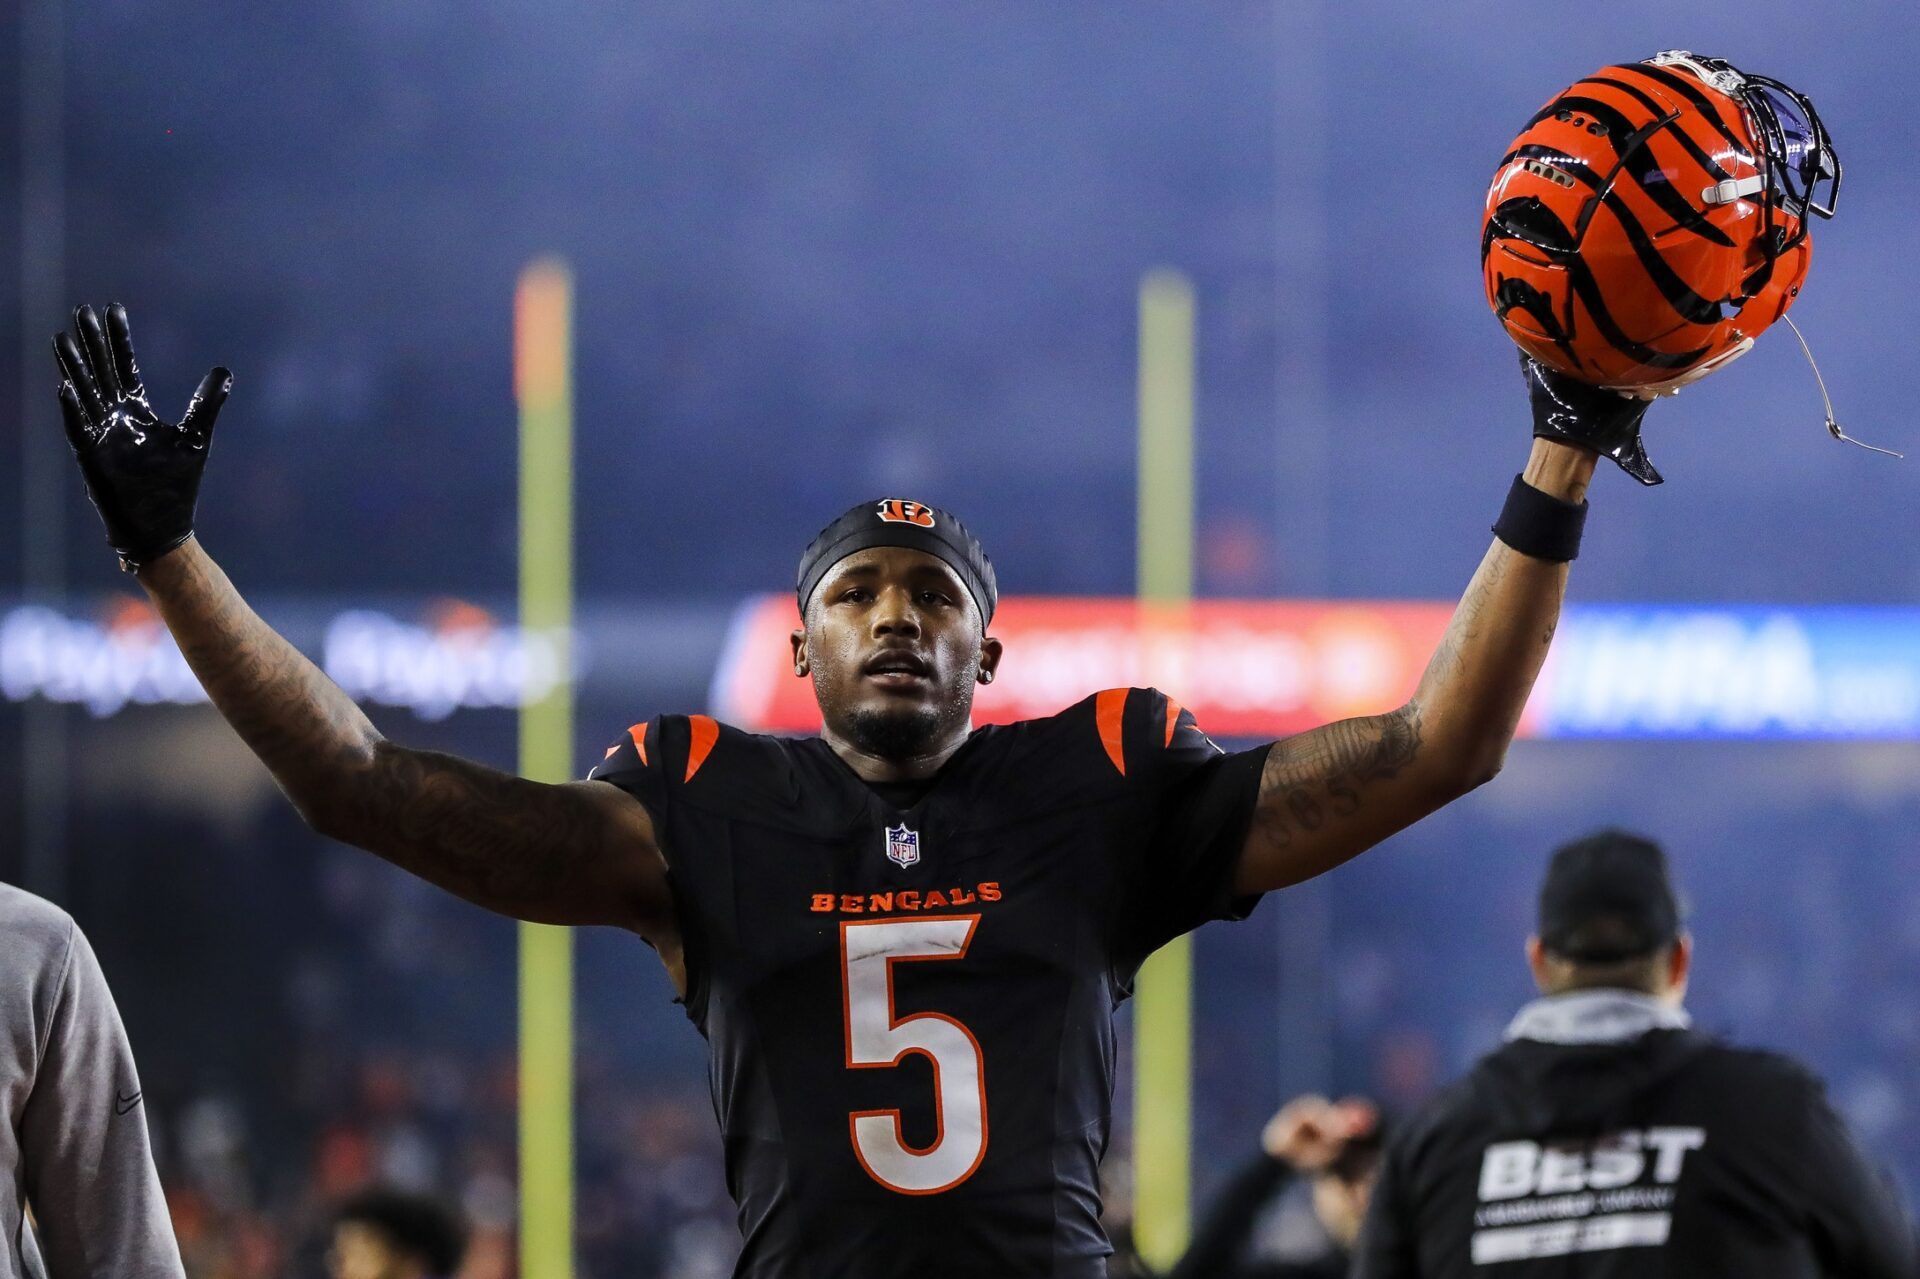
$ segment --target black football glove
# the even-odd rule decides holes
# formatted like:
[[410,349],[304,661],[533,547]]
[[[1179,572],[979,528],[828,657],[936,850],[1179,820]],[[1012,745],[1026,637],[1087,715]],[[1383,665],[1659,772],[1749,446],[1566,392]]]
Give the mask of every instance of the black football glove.
[[151,407],[133,355],[125,307],[115,304],[107,308],[105,325],[90,305],[76,308],[72,323],[81,341],[62,331],[52,341],[62,380],[59,395],[66,434],[80,466],[89,496],[105,524],[107,537],[126,571],[135,571],[184,543],[191,534],[197,496],[216,418],[231,388],[232,375],[218,366],[205,376],[177,426],[160,419]]
[[1528,386],[1536,437],[1560,440],[1612,458],[1622,470],[1646,486],[1664,482],[1646,454],[1639,430],[1650,401],[1630,398],[1613,391],[1591,386],[1543,365],[1522,352],[1520,357],[1523,373]]

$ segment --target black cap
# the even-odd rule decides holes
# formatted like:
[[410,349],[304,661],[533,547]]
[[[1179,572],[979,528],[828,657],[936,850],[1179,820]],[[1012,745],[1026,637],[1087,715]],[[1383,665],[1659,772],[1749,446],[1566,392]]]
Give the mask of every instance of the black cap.
[[1672,942],[1680,933],[1681,910],[1669,877],[1666,856],[1653,841],[1617,830],[1604,830],[1556,849],[1540,891],[1538,933],[1547,950],[1577,962],[1610,962],[1645,956]]
[[796,590],[798,606],[804,615],[810,595],[833,566],[850,555],[877,546],[901,547],[922,551],[942,559],[961,578],[981,613],[983,624],[990,622],[998,599],[995,572],[985,552],[960,521],[948,512],[905,499],[883,499],[856,504],[821,531],[803,553],[798,568]]

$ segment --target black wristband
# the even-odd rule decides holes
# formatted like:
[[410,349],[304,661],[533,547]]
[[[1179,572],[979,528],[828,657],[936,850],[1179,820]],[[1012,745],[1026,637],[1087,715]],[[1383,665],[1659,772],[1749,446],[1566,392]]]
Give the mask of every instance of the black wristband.
[[1501,514],[1492,531],[1498,539],[1519,553],[1551,562],[1568,562],[1577,558],[1588,507],[1586,500],[1576,504],[1566,502],[1535,488],[1516,475]]

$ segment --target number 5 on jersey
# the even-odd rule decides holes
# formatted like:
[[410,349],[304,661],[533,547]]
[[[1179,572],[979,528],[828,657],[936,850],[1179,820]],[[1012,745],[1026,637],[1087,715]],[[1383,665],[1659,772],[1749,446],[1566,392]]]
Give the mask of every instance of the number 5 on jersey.
[[859,1111],[849,1115],[854,1150],[868,1174],[885,1187],[903,1194],[933,1194],[952,1189],[974,1174],[985,1154],[988,1133],[983,1061],[979,1043],[962,1023],[941,1013],[927,1012],[895,1019],[892,966],[897,963],[963,959],[980,916],[974,915],[842,923],[843,997],[848,1067],[855,1069],[891,1068],[912,1052],[927,1056],[933,1067],[936,1133],[932,1144],[918,1150],[905,1144],[899,1109]]

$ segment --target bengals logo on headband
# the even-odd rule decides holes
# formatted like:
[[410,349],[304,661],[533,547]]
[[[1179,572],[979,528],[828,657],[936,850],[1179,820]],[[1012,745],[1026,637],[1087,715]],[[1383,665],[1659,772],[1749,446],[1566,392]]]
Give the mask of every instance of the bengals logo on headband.
[[917,502],[898,499],[887,499],[878,503],[878,514],[883,522],[908,523],[930,529],[935,525],[932,508]]

